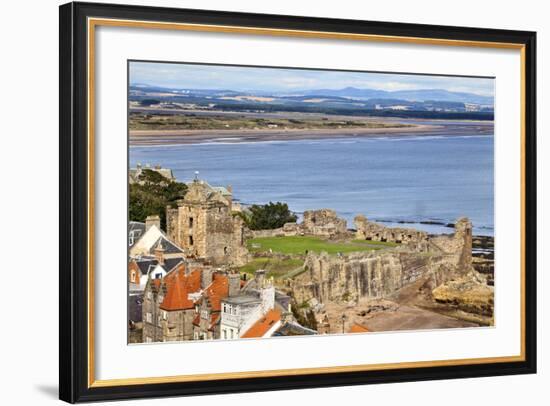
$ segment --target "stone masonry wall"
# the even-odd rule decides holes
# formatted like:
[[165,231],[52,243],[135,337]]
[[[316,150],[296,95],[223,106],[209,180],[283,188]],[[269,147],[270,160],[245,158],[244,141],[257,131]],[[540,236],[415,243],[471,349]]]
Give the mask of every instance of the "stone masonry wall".
[[433,287],[466,274],[472,270],[471,261],[471,245],[471,225],[467,219],[457,224],[455,235],[445,238],[446,249],[434,249],[426,251],[416,251],[407,246],[402,246],[389,250],[375,251],[338,256],[330,256],[325,253],[309,253],[304,264],[307,271],[291,282],[295,299],[299,302],[307,301],[314,298],[321,302],[333,301],[340,302],[354,300],[361,298],[383,298],[391,295],[401,288],[423,277],[427,277]]

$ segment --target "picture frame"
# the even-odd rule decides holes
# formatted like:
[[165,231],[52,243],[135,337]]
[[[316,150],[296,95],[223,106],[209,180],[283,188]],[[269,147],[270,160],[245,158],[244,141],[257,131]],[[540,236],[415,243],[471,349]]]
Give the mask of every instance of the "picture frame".
[[[536,32],[519,31],[302,17],[87,3],[74,2],[60,6],[60,44],[60,248],[59,299],[60,399],[71,403],[120,399],[230,393],[461,378],[536,373],[536,55]],[[520,178],[520,234],[519,305],[520,323],[518,327],[521,349],[519,354],[507,356],[397,362],[355,365],[345,364],[337,366],[272,369],[223,373],[214,370],[199,374],[99,379],[96,373],[96,335],[100,321],[96,313],[96,226],[96,198],[102,186],[96,182],[103,157],[96,154],[96,76],[97,59],[95,37],[98,27],[139,28],[142,35],[147,35],[148,30],[239,35],[292,39],[314,39],[322,45],[323,41],[353,41],[380,44],[412,44],[442,48],[449,47],[474,48],[480,52],[502,49],[518,52],[520,59],[520,124],[516,136],[519,144],[520,166],[517,170]]]

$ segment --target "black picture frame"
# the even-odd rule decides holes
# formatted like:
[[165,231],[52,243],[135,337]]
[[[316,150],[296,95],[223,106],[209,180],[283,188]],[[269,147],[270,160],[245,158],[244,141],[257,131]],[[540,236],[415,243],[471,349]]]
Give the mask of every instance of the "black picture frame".
[[[60,63],[60,141],[60,252],[59,297],[60,335],[59,348],[60,357],[59,398],[70,403],[76,402],[169,396],[230,393],[413,381],[536,373],[536,36],[533,32],[333,19],[135,6],[85,3],[68,3],[60,7],[60,31],[59,35]],[[86,272],[88,265],[88,220],[87,213],[89,202],[87,168],[88,163],[87,144],[88,111],[87,106],[87,21],[89,17],[249,27],[420,38],[518,44],[524,47],[524,146],[525,150],[524,177],[524,216],[522,220],[525,228],[524,253],[524,359],[516,362],[480,363],[475,364],[405,368],[356,372],[345,372],[213,380],[190,382],[157,383],[94,387],[89,381],[88,324],[89,287]]]

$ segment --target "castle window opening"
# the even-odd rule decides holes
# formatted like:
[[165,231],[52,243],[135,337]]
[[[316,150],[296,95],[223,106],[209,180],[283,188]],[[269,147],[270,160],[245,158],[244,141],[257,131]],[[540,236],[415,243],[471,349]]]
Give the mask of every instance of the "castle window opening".
[[189,217],[189,228],[193,228],[193,221],[194,221],[193,217]]
[[193,236],[189,236],[189,244],[191,247],[194,243],[193,238]]

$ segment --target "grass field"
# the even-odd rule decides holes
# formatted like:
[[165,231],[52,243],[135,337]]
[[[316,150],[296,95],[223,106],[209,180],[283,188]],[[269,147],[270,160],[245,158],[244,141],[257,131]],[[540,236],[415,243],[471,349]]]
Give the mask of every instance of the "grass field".
[[300,272],[304,261],[301,259],[283,259],[263,257],[255,258],[247,264],[239,268],[239,271],[249,274],[253,276],[255,271],[259,269],[263,269],[267,271],[267,277],[273,277],[276,279],[284,277],[291,277]]
[[299,129],[323,129],[346,128],[394,128],[411,127],[411,125],[396,123],[389,123],[358,120],[310,119],[275,118],[271,119],[245,117],[217,116],[201,116],[177,114],[158,114],[152,113],[131,113],[130,118],[130,130],[245,130],[251,130],[274,129],[278,130]]
[[394,243],[372,241],[354,240],[350,242],[330,242],[317,237],[297,236],[290,236],[288,237],[272,237],[251,239],[247,241],[248,249],[252,252],[265,252],[270,250],[285,254],[304,254],[307,252],[326,252],[330,254],[375,250],[390,247],[398,245]]

